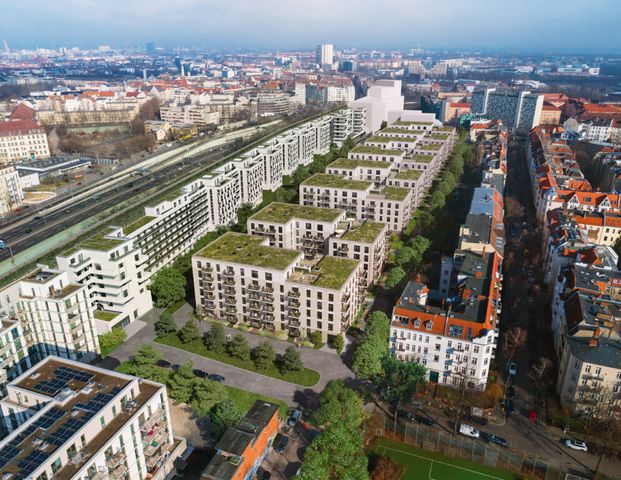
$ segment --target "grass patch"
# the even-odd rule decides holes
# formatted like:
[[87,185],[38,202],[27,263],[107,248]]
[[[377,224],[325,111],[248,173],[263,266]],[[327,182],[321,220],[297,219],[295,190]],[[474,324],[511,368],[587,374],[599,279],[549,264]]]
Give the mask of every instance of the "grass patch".
[[359,190],[363,191],[366,190],[374,184],[371,182],[359,180],[352,180],[329,174],[321,173],[317,173],[300,184],[304,186],[335,188],[340,188],[354,190]]
[[128,235],[141,228],[149,223],[154,219],[157,217],[149,216],[145,216],[123,228],[124,234]]
[[187,303],[185,298],[174,303],[166,308],[163,313],[167,313],[171,315],[175,313],[178,310],[186,303]]
[[109,322],[115,318],[120,314],[118,313],[109,311],[101,310],[96,310],[94,314],[94,316],[96,319]]
[[186,344],[182,343],[175,332],[164,337],[158,337],[153,341],[186,351],[243,369],[302,386],[311,387],[318,383],[320,376],[317,371],[305,368],[298,372],[293,372],[285,374],[281,373],[275,365],[266,370],[258,370],[252,360],[243,360],[229,356],[227,353],[219,354],[207,349],[201,338]]
[[524,478],[519,475],[502,470],[428,451],[415,448],[403,443],[384,439],[377,439],[372,443],[370,451],[376,455],[388,457],[406,469],[401,480],[517,480]]

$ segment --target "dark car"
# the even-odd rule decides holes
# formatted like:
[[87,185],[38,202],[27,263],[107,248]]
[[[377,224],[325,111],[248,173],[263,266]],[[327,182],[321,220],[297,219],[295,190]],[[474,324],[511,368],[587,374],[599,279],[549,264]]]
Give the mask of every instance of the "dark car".
[[28,228],[25,230],[25,233],[32,233],[32,229]]
[[409,421],[413,421],[415,420],[415,416],[411,412],[404,410],[400,410],[399,412],[399,416],[404,418]]
[[289,437],[285,435],[278,433],[275,438],[274,441],[274,450],[279,453],[283,453],[289,441]]
[[416,415],[415,418],[416,422],[423,425],[432,426],[436,425],[436,422],[432,418],[421,415]]
[[174,372],[178,372],[180,368],[180,365],[178,364],[173,364],[172,367],[171,367]]
[[487,436],[487,441],[490,443],[496,444],[496,445],[507,448],[508,444],[507,440],[501,437],[491,434]]
[[217,374],[210,374],[208,377],[208,379],[219,383],[224,383],[225,379],[225,377]]
[[39,216],[35,216],[33,219],[33,221],[37,221],[41,219],[41,217]]
[[270,480],[271,478],[271,473],[268,471],[260,467],[257,472],[256,477],[257,480]]
[[516,390],[514,385],[510,385],[507,389],[507,398],[514,398],[515,396]]
[[198,377],[203,379],[208,378],[208,373],[202,370],[198,369],[193,369],[192,371],[194,375]]
[[173,365],[171,363],[165,360],[161,359],[156,362],[156,366],[162,367],[165,368],[169,368]]
[[509,399],[507,405],[507,412],[508,414],[512,414],[515,410],[515,407],[513,399]]
[[473,423],[475,423],[481,426],[486,426],[488,425],[488,421],[486,418],[478,416],[471,415],[470,417],[469,415],[469,420]]

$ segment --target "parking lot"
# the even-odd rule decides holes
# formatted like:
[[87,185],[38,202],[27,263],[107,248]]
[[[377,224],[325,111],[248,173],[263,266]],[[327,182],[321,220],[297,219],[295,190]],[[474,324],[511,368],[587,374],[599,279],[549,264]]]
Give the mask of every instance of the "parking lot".
[[[300,421],[293,427],[289,427],[284,421],[279,431],[279,435],[288,437],[288,441],[282,453],[277,451],[279,441],[281,437],[277,437],[273,445],[261,466],[262,469],[271,473],[271,480],[278,480],[289,479],[295,476],[301,465],[304,452],[312,440],[313,431],[306,428],[304,423]],[[262,477],[258,476],[259,480]]]

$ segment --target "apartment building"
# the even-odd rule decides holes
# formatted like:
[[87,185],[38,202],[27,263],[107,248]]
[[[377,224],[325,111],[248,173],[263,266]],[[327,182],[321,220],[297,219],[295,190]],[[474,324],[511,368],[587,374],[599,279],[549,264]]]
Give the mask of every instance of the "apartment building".
[[46,134],[44,129],[33,119],[21,119],[0,122],[0,165],[7,165],[22,160],[32,160],[49,157],[50,153]]
[[46,356],[55,355],[66,358],[88,362],[93,360],[100,353],[94,315],[87,286],[73,282],[68,272],[48,269],[37,269],[0,290],[0,314],[3,322],[18,322],[19,326],[11,328],[12,335],[16,335],[15,346],[20,345],[19,350],[30,358],[23,363],[23,355],[14,365],[24,366],[28,362],[35,363]]
[[348,179],[379,183],[385,182],[392,172],[394,167],[392,163],[388,161],[364,160],[359,160],[348,158],[340,158],[326,166],[326,174],[335,175],[348,178]]
[[215,447],[216,453],[202,474],[200,479],[209,480],[244,480],[250,478],[257,473],[259,467],[266,456],[278,431],[280,421],[277,404],[257,400],[248,412],[239,422],[236,426],[228,428]]
[[411,190],[405,188],[390,186],[375,187],[373,182],[354,180],[334,175],[317,173],[300,184],[300,205],[338,209],[342,210],[359,220],[372,220],[378,222],[386,223],[391,231],[400,231],[404,229],[412,214],[413,195]]
[[58,357],[48,357],[7,385],[7,394],[0,402],[3,422],[10,433],[0,441],[0,475],[6,479],[43,480],[84,480],[117,479],[139,480],[145,478],[164,480],[175,474],[174,462],[186,449],[186,441],[173,435],[165,385]]
[[540,120],[544,102],[544,96],[529,91],[509,90],[498,90],[494,88],[476,89],[472,95],[471,108],[472,113],[476,113],[484,116],[489,119],[501,119],[504,125],[515,130],[529,131],[538,125]]
[[331,132],[332,142],[340,146],[350,137],[356,137],[365,132],[366,114],[366,110],[362,108],[347,108],[349,109],[344,109],[332,115],[331,124]]
[[223,319],[232,324],[242,323],[246,325],[276,331],[284,331],[291,337],[307,336],[314,331],[320,331],[324,339],[344,333],[354,320],[364,287],[360,279],[363,265],[358,261],[328,256],[307,258],[300,251],[269,246],[270,239],[228,232],[194,255],[192,259],[196,301],[205,316]]
[[4,387],[10,380],[16,377],[32,366],[27,353],[27,346],[20,320],[11,319],[8,314],[4,313],[0,316],[0,396],[7,395]]
[[23,203],[24,195],[22,188],[22,184],[19,173],[13,166],[7,166],[3,167],[0,167],[0,217],[11,212]]
[[160,106],[160,117],[162,121],[173,123],[192,124],[199,128],[204,128],[210,125],[218,125],[220,122],[220,113],[216,111],[212,111],[208,105],[196,105],[192,104],[186,105],[179,105],[175,103]]
[[477,187],[474,191],[469,212],[464,223],[460,227],[458,248],[481,253],[494,250],[499,257],[504,257],[505,240],[504,219],[504,203],[501,193],[492,187]]

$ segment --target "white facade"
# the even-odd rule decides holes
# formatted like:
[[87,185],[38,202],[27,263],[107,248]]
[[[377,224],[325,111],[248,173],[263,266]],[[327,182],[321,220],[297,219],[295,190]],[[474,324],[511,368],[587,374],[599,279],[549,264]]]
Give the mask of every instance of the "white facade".
[[316,57],[316,62],[320,65],[328,65],[330,66],[335,62],[333,57],[334,53],[334,46],[331,44],[322,44],[317,46]]
[[24,193],[22,189],[22,185],[19,174],[14,167],[13,166],[0,168],[0,216],[10,213],[12,211],[23,203]]
[[358,99],[350,103],[349,106],[355,108],[364,108],[366,111],[366,122],[365,131],[370,132],[375,132],[379,130],[384,121],[389,123],[399,117],[404,109],[404,98],[401,94],[401,81],[393,80],[378,80],[373,86],[369,88],[366,96]]
[[35,124],[25,124],[22,120],[6,122],[0,126],[0,165],[14,162],[20,160],[27,159],[29,160],[49,157],[50,153],[46,134],[44,129]]

